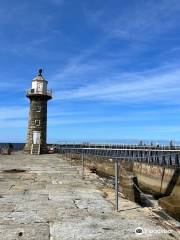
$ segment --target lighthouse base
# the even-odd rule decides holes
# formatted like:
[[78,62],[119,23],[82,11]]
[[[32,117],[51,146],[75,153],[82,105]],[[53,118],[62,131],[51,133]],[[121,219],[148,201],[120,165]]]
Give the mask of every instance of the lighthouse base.
[[[40,148],[38,152],[37,151],[37,155],[42,154],[47,154],[48,153],[48,149],[46,145],[40,145]],[[29,144],[26,144],[24,148],[24,153],[27,154],[33,154],[32,147],[33,149],[33,145]],[[35,150],[34,152],[36,152]]]

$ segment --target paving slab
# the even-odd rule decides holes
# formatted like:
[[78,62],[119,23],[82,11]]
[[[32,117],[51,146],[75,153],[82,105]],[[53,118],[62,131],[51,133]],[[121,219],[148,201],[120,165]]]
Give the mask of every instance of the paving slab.
[[[73,166],[66,160],[61,157],[57,154],[34,156],[18,152],[8,156],[0,156],[0,240],[44,240],[48,239],[53,240],[68,240],[72,239],[83,240],[91,240],[96,239],[103,240],[110,239],[114,240],[125,239],[161,239],[166,240],[178,239],[178,233],[173,230],[166,228],[157,222],[146,209],[139,206],[125,199],[120,198],[120,212],[115,212],[113,203],[110,199],[106,198],[100,182],[95,175],[88,173],[83,180],[81,174],[81,168],[77,166]],[[135,233],[135,229],[139,227],[143,229],[143,234],[139,234]]]

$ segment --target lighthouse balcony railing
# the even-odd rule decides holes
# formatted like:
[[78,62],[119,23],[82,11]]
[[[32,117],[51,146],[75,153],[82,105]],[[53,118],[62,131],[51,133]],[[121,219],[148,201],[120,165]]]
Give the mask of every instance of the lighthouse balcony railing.
[[36,94],[45,95],[52,97],[52,90],[48,90],[44,91],[36,89],[30,88],[32,89],[28,89],[26,92],[26,95],[32,95]]

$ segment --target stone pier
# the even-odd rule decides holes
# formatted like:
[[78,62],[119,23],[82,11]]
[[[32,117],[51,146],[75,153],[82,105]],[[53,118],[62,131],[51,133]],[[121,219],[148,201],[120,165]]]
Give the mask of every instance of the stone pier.
[[[119,201],[120,211],[116,212],[114,209],[114,190],[104,186],[98,176],[85,170],[85,180],[81,176],[81,167],[73,166],[67,161],[56,154],[48,155],[25,155],[21,153],[14,153],[9,156],[0,156],[0,240],[7,240],[69,240],[73,239],[80,240],[96,240],[144,239],[178,239],[179,235],[177,231],[173,228],[164,227],[161,223],[160,219],[154,217],[151,211],[121,197]],[[135,228],[140,227],[145,231],[141,234],[135,234]]]

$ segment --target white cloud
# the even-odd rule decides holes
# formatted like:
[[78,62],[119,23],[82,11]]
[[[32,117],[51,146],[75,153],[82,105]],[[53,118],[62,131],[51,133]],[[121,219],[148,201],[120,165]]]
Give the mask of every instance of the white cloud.
[[[0,120],[0,128],[3,129],[22,129],[20,128],[26,129],[28,125],[27,124],[27,120]],[[17,133],[12,131],[11,135],[12,134],[13,135]]]
[[166,68],[162,68],[150,71],[130,73],[120,73],[113,77],[109,76],[103,81],[98,81],[90,83],[85,86],[81,87],[77,87],[73,89],[69,89],[55,92],[55,100],[85,100],[108,101],[116,101],[131,102],[133,103],[147,101],[154,102],[160,100],[166,102],[170,100],[172,101],[177,100],[180,90],[180,71],[177,67],[173,69],[165,67]]
[[12,119],[18,119],[27,118],[28,116],[28,109],[27,107],[13,106],[14,107],[10,106],[6,106],[8,107],[0,107],[0,111],[1,113],[0,118],[1,122],[3,120],[11,120],[15,121]]
[[[148,121],[154,122],[158,119],[160,119],[163,117],[167,118],[167,114],[176,121],[179,115],[179,111],[175,108],[166,109],[168,108],[153,110],[132,110],[125,113],[117,114],[108,114],[108,112],[104,113],[100,111],[95,110],[87,111],[72,111],[66,110],[68,111],[61,110],[57,111],[57,104],[56,107],[50,108],[48,111],[48,126],[56,126],[76,124],[101,123],[121,123],[125,124],[129,123],[142,122],[144,123]],[[0,128],[22,128],[26,129],[28,122],[28,108],[22,107],[11,107],[5,108],[1,107],[0,110],[2,113],[0,117]]]

